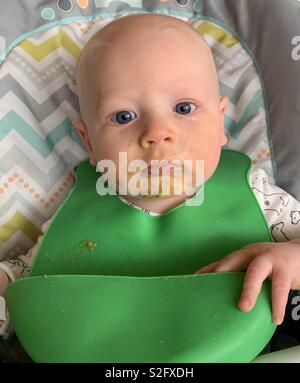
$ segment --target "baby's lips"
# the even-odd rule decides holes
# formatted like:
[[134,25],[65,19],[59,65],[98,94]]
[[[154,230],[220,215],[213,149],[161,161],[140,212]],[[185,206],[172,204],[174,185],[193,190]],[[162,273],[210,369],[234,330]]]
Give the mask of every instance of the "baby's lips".
[[178,165],[175,165],[169,162],[167,163],[162,163],[160,166],[156,164],[151,164],[147,167],[142,170],[142,174],[150,176],[151,175],[158,175],[171,174],[172,171],[179,167]]

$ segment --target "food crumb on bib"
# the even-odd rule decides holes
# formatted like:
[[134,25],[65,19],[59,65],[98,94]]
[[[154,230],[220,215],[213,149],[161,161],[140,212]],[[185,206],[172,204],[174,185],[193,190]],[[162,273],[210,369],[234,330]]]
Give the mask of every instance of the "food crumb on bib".
[[89,240],[84,240],[80,242],[81,246],[85,246],[86,248],[93,249],[97,246],[97,244]]

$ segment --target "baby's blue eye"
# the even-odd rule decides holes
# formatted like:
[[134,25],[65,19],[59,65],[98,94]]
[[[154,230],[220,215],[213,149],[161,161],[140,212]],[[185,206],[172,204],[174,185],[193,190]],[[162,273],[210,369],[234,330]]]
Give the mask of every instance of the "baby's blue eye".
[[176,111],[181,114],[189,114],[191,111],[191,106],[192,104],[188,102],[180,102],[182,103],[178,103],[175,108]]
[[[137,115],[133,112],[132,112],[124,110],[123,111],[117,112],[115,115],[115,119],[113,117],[113,121],[116,120],[119,124],[125,124],[129,122],[133,119],[132,115]],[[175,110],[177,112],[180,114],[188,114],[190,113],[192,108],[191,107],[192,103],[188,102],[181,102],[176,105]]]
[[116,119],[118,123],[123,124],[127,123],[127,122],[131,121],[131,113],[135,114],[135,113],[127,111],[121,111],[117,113],[116,114]]

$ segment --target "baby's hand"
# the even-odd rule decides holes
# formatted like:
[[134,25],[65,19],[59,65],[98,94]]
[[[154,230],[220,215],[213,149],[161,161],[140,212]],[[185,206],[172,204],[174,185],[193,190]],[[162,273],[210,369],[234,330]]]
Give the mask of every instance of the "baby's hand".
[[288,242],[274,243],[263,242],[250,244],[228,255],[219,261],[212,263],[196,272],[200,274],[202,273],[230,271],[241,271],[247,269],[245,277],[243,289],[238,305],[241,310],[246,312],[251,310],[255,304],[261,289],[263,281],[267,278],[272,279],[272,300],[273,322],[278,325],[283,322],[289,291],[300,289],[300,240],[293,240]]

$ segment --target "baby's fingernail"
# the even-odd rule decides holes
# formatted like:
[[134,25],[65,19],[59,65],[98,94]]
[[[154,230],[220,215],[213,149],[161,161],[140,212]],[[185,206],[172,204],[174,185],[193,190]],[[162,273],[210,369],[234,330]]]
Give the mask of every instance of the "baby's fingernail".
[[273,319],[274,324],[279,325],[282,323],[282,319],[280,317],[276,316],[274,316]]
[[239,304],[240,306],[241,307],[246,310],[249,310],[251,307],[251,303],[249,299],[245,298],[244,298],[242,299],[241,299]]

